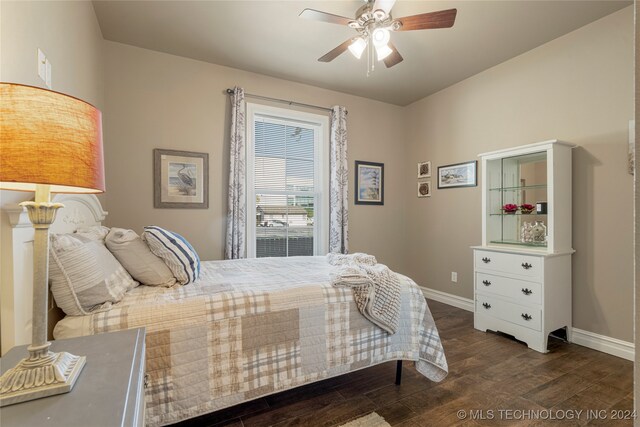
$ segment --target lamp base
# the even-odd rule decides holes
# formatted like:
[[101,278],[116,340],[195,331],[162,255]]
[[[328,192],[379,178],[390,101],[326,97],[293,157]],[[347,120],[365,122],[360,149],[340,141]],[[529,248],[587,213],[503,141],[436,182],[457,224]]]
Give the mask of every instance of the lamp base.
[[49,342],[39,356],[34,358],[35,352],[30,349],[31,357],[23,359],[14,367],[5,372],[0,378],[0,407],[41,398],[71,391],[86,362],[86,357],[73,355],[66,352],[55,353],[48,351]]

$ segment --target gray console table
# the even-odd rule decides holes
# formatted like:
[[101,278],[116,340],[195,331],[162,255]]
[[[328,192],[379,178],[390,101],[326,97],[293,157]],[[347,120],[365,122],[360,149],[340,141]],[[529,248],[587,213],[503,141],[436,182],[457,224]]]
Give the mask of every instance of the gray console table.
[[[2,427],[46,426],[57,427],[88,426],[103,427],[144,427],[145,329],[139,328],[129,330],[77,338],[52,341],[52,351],[67,351],[73,354],[86,356],[86,364],[71,392],[7,406],[0,409],[0,418]],[[0,366],[2,374],[26,355],[26,346],[12,348],[0,361]]]

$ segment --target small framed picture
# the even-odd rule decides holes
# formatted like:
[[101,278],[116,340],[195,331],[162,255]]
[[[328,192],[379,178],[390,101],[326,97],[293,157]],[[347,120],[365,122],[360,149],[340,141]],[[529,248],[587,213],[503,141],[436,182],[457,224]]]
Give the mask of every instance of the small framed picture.
[[469,162],[447,165],[438,167],[438,189],[465,187],[477,186],[477,161],[471,161]]
[[417,195],[419,198],[430,197],[431,197],[431,181],[428,181],[424,182],[419,182],[417,183],[418,187],[418,191]]
[[154,208],[196,208],[207,209],[209,204],[208,191],[208,154],[204,153],[159,149],[154,149]]
[[355,161],[355,204],[368,205],[384,205],[384,163],[377,163],[361,161]]
[[418,165],[418,172],[417,177],[418,179],[431,177],[431,164],[430,160],[425,162],[419,162]]

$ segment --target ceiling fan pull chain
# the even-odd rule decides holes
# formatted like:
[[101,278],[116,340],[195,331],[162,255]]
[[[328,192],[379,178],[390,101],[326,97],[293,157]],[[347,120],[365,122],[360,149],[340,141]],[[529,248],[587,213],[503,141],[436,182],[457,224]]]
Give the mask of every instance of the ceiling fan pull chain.
[[371,35],[369,35],[368,52],[368,66],[367,77],[369,77],[371,73],[375,72],[375,54],[374,50],[373,41],[371,37]]

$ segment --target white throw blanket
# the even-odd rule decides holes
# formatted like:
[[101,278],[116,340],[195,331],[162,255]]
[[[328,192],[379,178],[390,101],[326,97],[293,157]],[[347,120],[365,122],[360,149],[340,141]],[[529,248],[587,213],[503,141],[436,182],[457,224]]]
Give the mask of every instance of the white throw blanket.
[[363,253],[344,254],[332,253],[327,254],[327,259],[330,264],[335,266],[351,264],[363,264],[372,266],[378,264],[375,256]]
[[361,253],[355,253],[350,255],[332,254],[327,255],[328,262],[337,267],[337,271],[331,275],[331,282],[333,286],[340,286],[349,287],[353,290],[354,299],[359,310],[366,318],[389,333],[394,334],[398,328],[400,306],[401,302],[400,297],[401,293],[399,280],[396,274],[383,264],[378,264],[374,256]]

